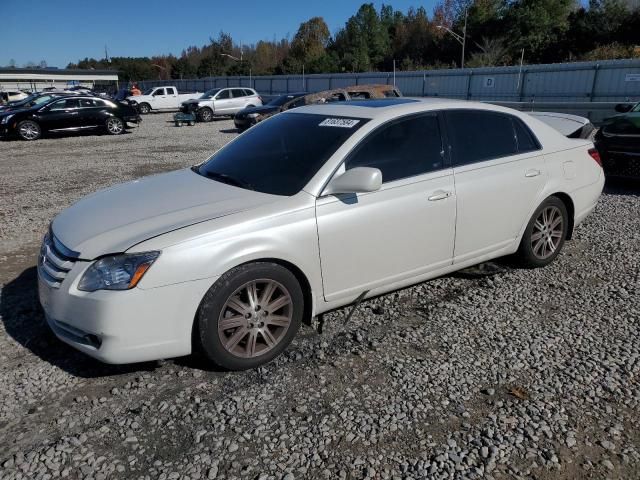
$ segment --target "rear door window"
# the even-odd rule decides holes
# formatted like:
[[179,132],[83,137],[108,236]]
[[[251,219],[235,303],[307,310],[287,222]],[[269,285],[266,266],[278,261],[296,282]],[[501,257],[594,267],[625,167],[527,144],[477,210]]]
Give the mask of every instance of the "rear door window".
[[232,90],[233,94],[234,99],[235,98],[242,97],[246,96],[245,91],[246,90],[240,89],[234,89]]
[[382,179],[384,183],[436,171],[445,168],[441,134],[439,126],[437,114],[431,113],[392,121],[372,132],[345,162],[345,168],[366,167],[378,168],[382,173]]
[[456,166],[466,165],[517,154],[517,143],[511,116],[497,112],[491,112],[479,110],[451,110],[445,112],[448,133],[452,146],[453,159]]

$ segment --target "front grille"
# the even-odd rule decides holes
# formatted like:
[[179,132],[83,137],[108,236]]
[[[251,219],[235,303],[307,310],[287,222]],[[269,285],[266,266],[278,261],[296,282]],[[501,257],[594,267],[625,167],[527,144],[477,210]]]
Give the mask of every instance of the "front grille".
[[78,256],[77,252],[73,252],[56,239],[52,233],[48,233],[44,238],[40,253],[38,260],[38,273],[41,279],[47,283],[51,288],[59,288],[69,272],[74,265]]
[[623,152],[615,152],[609,151],[603,160],[603,166],[605,173],[605,175],[613,177],[624,177],[640,179],[640,155],[634,155]]

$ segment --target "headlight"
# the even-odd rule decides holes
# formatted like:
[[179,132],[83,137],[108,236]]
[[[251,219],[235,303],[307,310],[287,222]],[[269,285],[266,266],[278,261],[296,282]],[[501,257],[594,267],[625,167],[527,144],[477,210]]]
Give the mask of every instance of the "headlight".
[[8,115],[2,118],[0,121],[1,124],[7,124],[9,121],[14,115],[12,114],[10,115]]
[[79,283],[78,288],[79,290],[91,292],[98,290],[126,290],[134,288],[161,253],[157,251],[152,251],[143,253],[114,255],[105,257],[93,263],[84,274]]
[[252,118],[256,118],[261,114],[257,113],[249,113],[248,115],[247,113],[247,117]]

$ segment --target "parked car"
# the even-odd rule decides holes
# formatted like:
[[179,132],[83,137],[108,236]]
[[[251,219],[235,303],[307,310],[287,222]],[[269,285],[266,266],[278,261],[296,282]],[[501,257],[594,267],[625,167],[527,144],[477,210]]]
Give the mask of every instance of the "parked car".
[[245,108],[234,115],[234,123],[237,128],[242,131],[257,123],[267,117],[279,112],[290,108],[294,108],[303,104],[299,99],[308,94],[305,92],[298,92],[279,96],[267,103],[261,106],[256,106]]
[[290,344],[302,321],[330,310],[515,252],[526,267],[545,267],[557,257],[565,241],[596,205],[605,180],[592,142],[569,138],[524,113],[492,105],[443,99],[414,100],[400,98],[308,106],[284,112],[250,129],[199,165],[118,185],[87,196],[55,217],[44,239],[38,263],[39,296],[48,323],[60,340],[106,363],[128,363],[186,355],[199,348],[210,361],[229,369],[253,368],[272,360]]
[[104,130],[108,133],[115,135],[123,133],[128,127],[130,123],[138,123],[139,116],[135,108],[119,102],[115,102],[94,96],[74,95],[75,96],[54,97],[43,103],[24,108],[0,112],[0,136],[11,136],[16,135],[24,140],[37,140],[45,133],[57,133],[96,129]]
[[345,88],[352,100],[359,99],[395,98],[403,96],[400,90],[395,85],[379,84],[368,84],[364,85],[353,85]]
[[18,90],[12,91],[0,91],[0,103],[6,103],[18,101],[23,100],[29,96],[27,93]]
[[199,120],[205,122],[212,121],[215,116],[231,116],[244,109],[263,105],[262,99],[254,89],[234,87],[230,88],[213,89],[208,91],[199,98],[188,100],[182,103],[181,111],[185,113],[196,113]]
[[253,108],[247,108],[240,111],[234,116],[234,123],[237,129],[242,131],[280,112],[307,105],[322,103],[328,103],[340,101],[349,101],[351,98],[345,89],[333,89],[312,93],[302,93],[288,94],[295,96],[290,99],[286,99],[287,95],[280,96],[275,100],[281,105],[270,105],[267,109]]
[[627,111],[625,113],[606,119],[596,134],[595,139],[596,145],[601,155],[605,174],[609,177],[618,177],[640,179],[640,103],[628,108],[617,108],[618,111]]
[[200,97],[202,95],[200,92],[180,93],[176,86],[164,86],[147,89],[142,95],[130,96],[127,99],[131,105],[136,105],[140,114],[147,114],[153,111],[174,111],[179,110],[182,103],[187,100]]

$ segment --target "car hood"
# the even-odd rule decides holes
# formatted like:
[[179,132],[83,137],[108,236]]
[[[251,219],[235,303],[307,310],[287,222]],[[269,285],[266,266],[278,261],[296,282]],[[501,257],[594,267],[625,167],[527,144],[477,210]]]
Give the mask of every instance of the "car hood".
[[276,112],[280,110],[280,106],[264,105],[262,106],[253,107],[249,108],[246,108],[238,112],[238,115],[246,115],[255,113],[259,114],[263,114]]
[[87,196],[62,212],[53,220],[51,229],[56,238],[69,249],[79,253],[80,258],[89,260],[106,254],[123,252],[140,242],[159,235],[194,224],[248,210],[277,200],[281,197],[230,186],[201,176],[189,169],[185,169],[147,177],[108,188]]
[[9,107],[0,111],[0,116],[13,115],[17,113],[20,113],[30,111],[35,109],[33,108],[13,108]]

